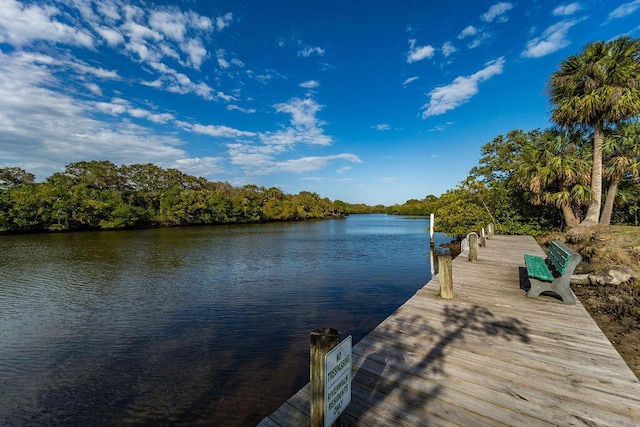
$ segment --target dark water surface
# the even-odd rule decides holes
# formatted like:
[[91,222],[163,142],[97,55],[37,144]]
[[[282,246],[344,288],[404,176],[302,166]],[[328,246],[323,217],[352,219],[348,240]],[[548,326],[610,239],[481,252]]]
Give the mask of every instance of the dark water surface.
[[90,426],[121,425],[254,425],[308,382],[308,334],[315,328],[329,326],[340,330],[343,336],[353,335],[354,345],[430,279],[428,219],[383,215],[355,215],[346,219],[265,225],[201,227],[0,237],[0,425],[67,425]]

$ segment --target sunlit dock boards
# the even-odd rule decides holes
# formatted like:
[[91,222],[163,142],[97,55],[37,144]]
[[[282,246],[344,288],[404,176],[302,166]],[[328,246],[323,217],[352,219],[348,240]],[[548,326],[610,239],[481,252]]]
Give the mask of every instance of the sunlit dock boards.
[[[353,348],[352,402],[342,415],[342,425],[445,426],[457,425],[470,426],[491,425],[640,426],[640,383],[579,301],[574,305],[565,305],[552,297],[528,298],[520,284],[524,253],[545,255],[533,238],[525,236],[496,236],[479,250],[478,263],[470,263],[464,253],[453,261],[454,300],[440,299],[437,276]],[[309,384],[258,425],[263,426],[296,426],[309,424]]]

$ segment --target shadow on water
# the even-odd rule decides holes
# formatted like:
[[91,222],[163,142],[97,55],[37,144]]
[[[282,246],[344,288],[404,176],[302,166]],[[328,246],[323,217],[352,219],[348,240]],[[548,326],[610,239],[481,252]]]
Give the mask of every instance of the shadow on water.
[[[528,327],[515,317],[496,318],[490,310],[477,305],[467,308],[452,305],[443,307],[442,312],[444,319],[439,326],[421,316],[397,317],[390,327],[385,328],[384,335],[377,335],[375,331],[362,342],[365,359],[355,374],[352,387],[354,398],[343,418],[343,427],[356,424],[364,419],[369,420],[379,412],[370,412],[372,406],[384,407],[385,420],[379,420],[381,424],[412,420],[418,420],[420,426],[427,426],[431,424],[425,417],[425,410],[442,392],[447,386],[447,362],[450,346],[466,341],[466,337],[472,334],[477,337],[496,337],[506,341],[517,340],[524,343],[530,342]],[[384,341],[384,349],[369,342],[369,338]],[[405,335],[405,331],[414,337],[408,339]],[[388,405],[383,404],[387,399],[391,400]],[[394,336],[401,337],[397,339],[389,338]]]

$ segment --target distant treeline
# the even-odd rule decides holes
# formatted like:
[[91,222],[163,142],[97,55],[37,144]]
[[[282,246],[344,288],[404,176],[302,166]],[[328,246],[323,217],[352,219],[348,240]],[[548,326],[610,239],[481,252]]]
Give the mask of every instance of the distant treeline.
[[192,176],[172,168],[165,169],[152,164],[116,165],[108,161],[86,161],[69,164],[63,172],[56,173],[37,184],[34,175],[18,167],[0,167],[0,232],[58,231],[90,229],[117,229],[134,227],[290,221],[343,216],[353,213],[383,212],[384,206],[372,207],[361,204],[349,204],[339,200],[332,201],[315,193],[304,191],[294,195],[284,193],[277,187],[266,188],[253,185],[235,187],[226,182],[211,182],[201,177]]

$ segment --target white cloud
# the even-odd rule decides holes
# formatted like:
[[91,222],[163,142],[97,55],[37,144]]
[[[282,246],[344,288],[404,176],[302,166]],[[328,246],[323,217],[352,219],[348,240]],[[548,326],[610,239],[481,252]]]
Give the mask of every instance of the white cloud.
[[163,40],[163,36],[159,32],[140,23],[131,20],[122,25],[121,27],[124,31],[125,35],[131,40],[137,43],[147,45],[147,41],[155,42],[159,42]]
[[231,111],[239,111],[244,113],[251,114],[256,113],[256,110],[252,108],[244,108],[237,105],[232,104],[228,104],[226,108]]
[[572,15],[583,8],[581,6],[578,2],[574,2],[569,4],[556,7],[552,12],[553,17],[554,16],[567,16]]
[[[445,122],[447,123],[437,125],[430,129],[428,130],[431,132],[438,132],[443,131],[455,124],[455,122],[451,121]],[[431,156],[434,157],[438,157],[436,156]]]
[[269,146],[256,146],[251,144],[232,143],[227,144],[229,159],[231,164],[244,167],[256,174],[262,174],[257,171],[264,171],[261,173],[271,173],[267,171],[275,163],[275,159],[274,155],[283,151],[283,150]]
[[477,47],[481,45],[487,40],[491,37],[491,34],[486,32],[481,32],[483,33],[479,33],[468,45],[468,48],[472,49]]
[[168,38],[178,42],[183,42],[187,27],[187,16],[178,10],[152,10],[150,14],[149,23],[150,27]]
[[333,143],[333,138],[325,134],[323,127],[326,123],[315,116],[324,107],[310,98],[293,98],[287,102],[274,105],[276,112],[283,113],[287,113],[291,115],[290,122],[291,126],[277,131],[262,132],[259,136],[260,141],[267,146],[278,146],[282,149],[287,149],[297,144],[328,146]]
[[86,82],[85,87],[95,95],[100,97],[101,96],[103,95],[103,91],[102,91],[101,87],[94,83],[87,83]]
[[555,24],[547,28],[540,37],[534,38],[527,42],[526,49],[522,52],[522,56],[530,58],[537,58],[542,57],[557,51],[567,46],[571,43],[567,38],[567,33],[578,21],[572,20],[570,21],[563,21]]
[[294,98],[285,103],[279,103],[274,106],[277,112],[283,112],[291,114],[291,123],[294,128],[304,130],[314,129],[325,124],[325,123],[316,118],[316,114],[324,107],[310,98],[300,99],[302,98]]
[[413,76],[406,79],[405,80],[402,84],[404,86],[405,86],[419,79],[419,77],[415,76]]
[[119,45],[123,45],[125,43],[125,39],[121,33],[113,29],[105,27],[97,26],[96,31],[100,34],[110,47],[115,47]]
[[120,20],[121,16],[119,12],[119,7],[114,3],[106,1],[102,1],[97,3],[97,8],[99,13],[110,22],[115,22]]
[[92,105],[97,111],[116,116],[125,114],[135,118],[143,118],[157,124],[163,124],[174,120],[175,118],[171,113],[159,113],[142,108],[133,106],[126,100],[119,98],[115,98],[108,102],[96,102]]
[[[176,60],[183,66],[199,69],[208,53],[201,38],[213,31],[213,24],[208,17],[198,15],[194,12],[182,12],[176,8],[160,9],[153,9],[146,14],[137,7],[125,6],[125,22],[117,28],[123,33],[125,49],[139,58],[143,62],[159,62],[168,57]],[[108,34],[103,30],[101,34],[110,38],[110,43],[116,42],[116,34]],[[178,52],[185,56],[183,59]],[[149,20],[145,21],[148,14]]]
[[115,115],[119,115],[124,114],[128,111],[129,103],[124,100],[114,99],[110,102],[95,102],[94,107],[99,111],[108,114]]
[[478,32],[477,28],[471,25],[470,25],[466,27],[465,27],[457,37],[462,40],[464,38],[476,35]]
[[382,124],[378,124],[372,127],[376,130],[381,131],[391,130],[391,126],[388,124],[384,123]]
[[224,173],[225,171],[221,164],[224,160],[220,157],[194,157],[192,158],[182,158],[175,161],[172,166],[173,167],[185,173],[196,176],[209,176]]
[[615,19],[621,18],[633,14],[640,6],[640,0],[636,0],[631,2],[625,3],[619,6],[611,12],[609,14],[607,20],[609,21]]
[[216,52],[216,56],[218,64],[222,69],[226,69],[230,67],[230,65],[228,61],[224,58],[225,54],[225,50],[223,49],[218,49]]
[[346,153],[334,155],[324,156],[305,157],[296,159],[292,159],[275,163],[275,166],[279,172],[284,172],[303,173],[315,171],[326,167],[329,162],[337,160],[343,160],[355,163],[360,163],[362,162],[359,157],[353,154]]
[[469,101],[479,91],[478,84],[494,76],[502,73],[505,61],[502,57],[486,64],[483,69],[469,76],[459,76],[449,85],[438,87],[433,90],[429,93],[430,101],[422,107],[425,110],[422,115],[422,118],[443,114]]
[[416,40],[414,39],[409,40],[410,48],[409,52],[407,54],[407,62],[410,63],[421,61],[421,60],[430,58],[434,55],[435,51],[433,47],[429,45],[423,46],[416,46]]
[[457,37],[460,41],[467,38],[472,38],[467,47],[471,49],[475,48],[479,46],[486,40],[490,38],[490,33],[484,31],[480,31],[475,27],[470,25],[465,27]]
[[447,57],[456,52],[457,50],[454,45],[450,42],[445,42],[442,47],[442,52],[445,57]]
[[108,80],[120,80],[120,76],[119,76],[117,71],[113,70],[107,70],[100,68],[92,67],[84,63],[77,61],[73,62],[71,61],[63,63],[73,69],[77,72],[81,74],[89,74],[101,79]]
[[172,93],[185,94],[193,93],[201,97],[206,100],[212,100],[218,98],[229,101],[233,99],[219,93],[214,95],[215,91],[208,84],[201,82],[197,83],[192,81],[186,74],[177,71],[160,62],[150,62],[149,66],[160,74],[155,81],[140,82],[144,85],[160,89],[160,88]]
[[216,18],[216,27],[218,31],[222,31],[223,30],[231,24],[233,20],[233,13],[229,12],[224,15],[220,16]]
[[333,143],[333,139],[329,136],[324,134],[323,130],[319,128],[301,129],[297,129],[287,128],[287,129],[274,132],[263,132],[260,136],[261,141],[265,144],[273,146],[277,145],[282,146],[292,146],[296,144],[318,145],[325,146],[331,145]]
[[315,55],[319,56],[323,56],[325,52],[325,50],[320,47],[316,47],[306,46],[304,49],[298,52],[298,56],[307,57],[309,57]]
[[163,124],[168,122],[174,120],[174,116],[169,113],[156,113],[143,109],[137,109],[131,111],[133,116],[133,111],[139,113],[135,117],[144,118],[154,123]]
[[505,13],[513,8],[513,5],[509,2],[499,2],[490,7],[488,11],[482,15],[481,14],[481,19],[486,22],[491,22],[495,20],[498,22],[508,22],[508,17],[504,15]]
[[300,87],[308,89],[313,89],[319,87],[319,83],[318,82],[314,80],[309,80],[311,81],[306,81],[299,84]]
[[[120,120],[105,122],[92,117],[100,106],[66,95],[65,84],[57,80],[51,67],[60,66],[59,62],[43,56],[18,52],[8,55],[0,52],[0,142],[0,159],[9,164],[15,164],[37,175],[42,180],[71,162],[92,159],[109,159],[115,163],[139,163],[150,162],[163,166],[171,165],[175,160],[186,157],[185,152],[177,147],[184,143],[179,139],[155,133],[144,127]],[[130,107],[126,101],[115,99],[111,104],[115,115],[128,113]],[[146,113],[134,109],[133,114],[153,120],[162,118],[150,112]]]
[[221,138],[255,137],[257,134],[254,132],[243,131],[225,126],[217,125],[218,126],[210,125],[204,125],[196,124],[194,125],[187,125],[186,127],[193,132]]
[[94,49],[94,40],[90,33],[84,30],[74,28],[55,19],[61,13],[56,7],[43,5],[24,5],[14,0],[2,0],[0,10],[0,43],[6,43],[15,47],[21,47],[36,41],[42,41],[65,44]]
[[190,39],[185,42],[181,44],[182,51],[186,53],[189,59],[187,63],[195,69],[199,69],[208,53],[206,49],[200,40],[196,39]]
[[227,145],[231,164],[244,168],[245,172],[250,175],[262,175],[285,172],[298,174],[311,172],[325,168],[330,163],[336,161],[345,161],[353,163],[361,163],[362,161],[358,156],[350,153],[346,153],[324,156],[313,156],[281,160],[277,160],[276,155],[282,153],[282,150],[278,150],[272,146],[256,146],[248,144],[242,144],[235,143]]

